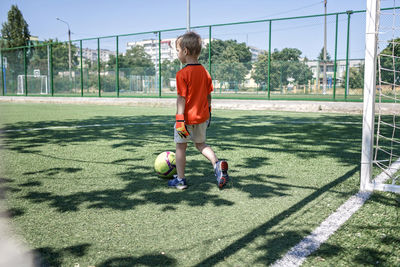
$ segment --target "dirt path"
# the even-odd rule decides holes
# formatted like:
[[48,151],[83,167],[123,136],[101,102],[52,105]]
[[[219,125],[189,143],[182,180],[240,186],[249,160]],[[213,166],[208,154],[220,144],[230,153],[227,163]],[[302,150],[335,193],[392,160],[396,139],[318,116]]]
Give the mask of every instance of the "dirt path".
[[[330,112],[356,114],[362,114],[363,103],[359,102],[339,102],[317,101],[295,101],[273,100],[244,100],[222,99],[213,99],[213,109],[257,110],[269,110],[284,111],[307,112],[318,112],[325,113]],[[0,96],[0,102],[33,103],[87,104],[110,105],[124,105],[139,106],[162,107],[175,107],[177,101],[173,98],[114,98],[82,97],[35,97],[13,96]],[[386,103],[381,105],[382,114],[400,114],[400,104],[390,104]]]

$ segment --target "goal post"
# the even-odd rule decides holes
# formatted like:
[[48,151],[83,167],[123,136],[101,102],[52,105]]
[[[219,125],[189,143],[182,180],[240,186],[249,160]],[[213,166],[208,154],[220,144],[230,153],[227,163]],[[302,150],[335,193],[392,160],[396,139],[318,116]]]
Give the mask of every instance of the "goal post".
[[25,94],[25,78],[27,79],[29,88],[28,90],[30,94],[35,94],[39,93],[44,95],[49,93],[48,83],[48,79],[46,75],[18,75],[17,80],[17,94],[21,95]]
[[[400,186],[398,183],[400,164],[400,153],[399,148],[400,140],[399,135],[400,127],[396,125],[396,113],[392,114],[393,118],[389,118],[392,122],[387,122],[389,115],[382,115],[380,106],[382,98],[388,97],[396,106],[398,102],[396,95],[396,90],[400,87],[398,78],[400,71],[396,65],[399,55],[395,55],[395,48],[396,44],[395,39],[400,37],[393,34],[390,41],[380,40],[381,28],[381,20],[380,0],[367,0],[366,19],[365,46],[365,65],[364,82],[363,105],[362,145],[361,162],[360,191],[386,191],[400,193]],[[396,27],[395,23],[399,23],[396,19],[396,10],[394,7],[393,12],[392,25],[387,27],[388,31],[393,31]],[[392,47],[391,51],[386,55],[379,46],[382,42]],[[377,81],[379,86],[379,103],[376,103],[376,89]],[[386,62],[387,66],[381,67],[381,57],[389,58]],[[374,168],[379,169],[380,174],[375,177]],[[378,114],[375,113],[375,105],[377,105]],[[378,121],[375,122],[375,115],[378,115]],[[389,93],[383,92],[384,87]],[[385,71],[385,75],[381,74]],[[375,123],[377,126],[375,130]]]
[[376,65],[378,40],[379,22],[379,18],[380,0],[367,0],[366,19],[365,55],[364,76],[363,108],[362,144],[361,167],[361,173],[360,190],[365,191],[372,177],[373,142],[374,138],[375,109],[376,75]]

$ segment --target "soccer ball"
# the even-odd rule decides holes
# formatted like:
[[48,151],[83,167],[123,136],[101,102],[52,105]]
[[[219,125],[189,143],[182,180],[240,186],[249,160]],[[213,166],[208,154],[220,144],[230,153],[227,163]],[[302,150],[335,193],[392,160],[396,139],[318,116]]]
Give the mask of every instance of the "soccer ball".
[[176,169],[176,165],[175,152],[166,151],[161,153],[157,156],[157,157],[154,163],[154,168],[156,172],[160,177],[165,178],[172,178],[174,174],[178,173],[177,172]]

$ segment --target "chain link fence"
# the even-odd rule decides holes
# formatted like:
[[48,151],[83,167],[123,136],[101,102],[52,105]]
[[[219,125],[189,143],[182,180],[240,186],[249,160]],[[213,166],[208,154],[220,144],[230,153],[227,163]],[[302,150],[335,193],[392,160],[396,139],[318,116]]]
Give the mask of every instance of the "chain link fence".
[[[193,27],[192,29],[201,35],[203,42],[203,48],[199,60],[212,75],[214,86],[213,96],[225,98],[272,99],[333,100],[361,101],[363,88],[365,17],[365,10],[305,16]],[[177,58],[176,47],[176,38],[184,33],[186,28],[111,36],[62,42],[54,41],[38,43],[30,46],[5,49],[1,49],[1,87],[2,95],[22,95],[121,97],[171,97],[176,95],[175,73],[183,67]],[[326,37],[326,55],[324,55],[324,41]]]

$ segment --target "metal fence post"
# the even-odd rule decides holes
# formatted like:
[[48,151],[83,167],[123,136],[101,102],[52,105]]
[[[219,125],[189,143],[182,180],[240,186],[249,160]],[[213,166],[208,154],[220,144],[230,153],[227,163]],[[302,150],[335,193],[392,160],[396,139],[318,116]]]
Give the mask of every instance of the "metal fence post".
[[211,26],[209,26],[209,49],[208,54],[209,70],[210,75],[212,78],[212,69],[211,54],[211,41],[212,35]]
[[337,63],[337,50],[338,32],[338,14],[336,14],[336,24],[335,41],[335,47],[334,64],[334,69],[333,86],[333,100],[336,100],[336,81]]
[[97,59],[98,77],[98,96],[101,97],[101,81],[100,66],[101,68],[100,61],[100,38],[97,38],[97,48],[98,52]]
[[115,71],[116,75],[116,86],[117,92],[117,96],[118,98],[120,93],[119,80],[119,36],[116,36],[116,73]]
[[24,58],[24,82],[25,96],[29,95],[28,94],[27,85],[27,61],[26,63],[27,59],[26,52],[26,47],[23,48]]
[[268,99],[270,99],[270,78],[271,60],[271,34],[272,24],[272,20],[270,20],[269,23],[269,40],[268,57],[268,68],[267,81],[268,95]]
[[83,57],[82,44],[82,40],[80,40],[80,76],[81,92],[81,97],[83,97]]
[[2,96],[6,95],[5,94],[4,79],[4,68],[3,63],[4,65],[3,60],[3,54],[4,53],[0,52],[1,68],[1,74],[2,78],[1,76],[2,88]]
[[350,22],[351,14],[354,12],[350,10],[345,12],[347,12],[348,19],[347,20],[347,36],[346,53],[346,66],[345,89],[345,100],[347,100],[348,87],[349,73],[349,54],[350,30]]
[[159,97],[161,97],[161,90],[162,84],[161,67],[161,31],[159,31],[159,57],[158,61],[159,67]]
[[50,67],[49,65],[50,73],[50,83],[51,95],[54,96],[54,87],[53,70],[53,58],[52,43],[50,43],[49,46],[49,52],[50,62],[49,60]]

